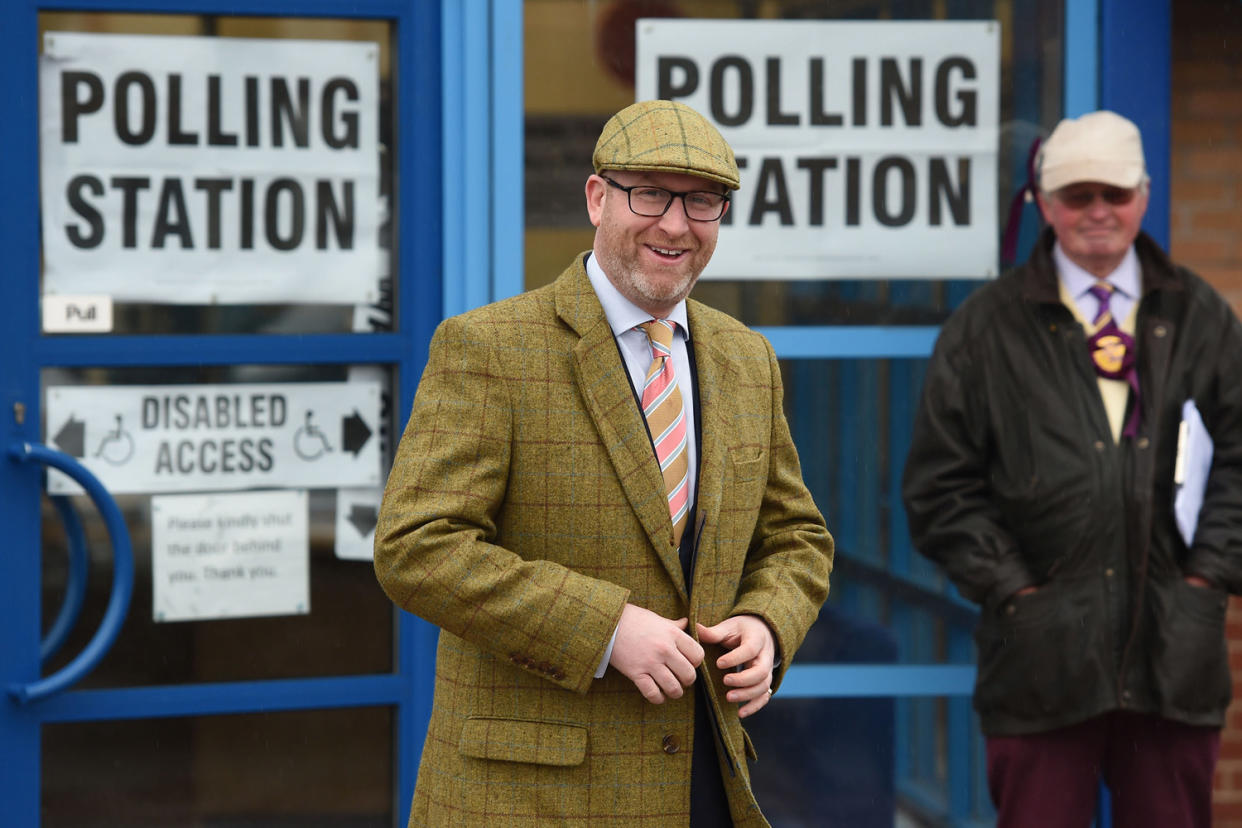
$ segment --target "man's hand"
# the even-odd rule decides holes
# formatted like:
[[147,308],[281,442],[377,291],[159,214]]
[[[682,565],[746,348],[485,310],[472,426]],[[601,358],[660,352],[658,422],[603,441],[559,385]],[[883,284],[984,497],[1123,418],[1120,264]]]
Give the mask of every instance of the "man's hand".
[[618,625],[615,643],[609,662],[615,668],[630,679],[644,697],[653,704],[662,704],[666,697],[677,699],[683,695],[683,688],[693,684],[697,668],[704,656],[703,648],[686,631],[687,619],[670,620],[641,607],[626,603]]
[[[765,622],[756,616],[738,615],[727,619],[711,627],[697,625],[700,640],[710,644],[719,644],[730,650],[716,661],[716,666],[724,672],[723,681],[730,689],[725,696],[729,702],[745,703],[739,710],[739,718],[746,718],[764,707],[770,699],[775,655],[775,642],[771,631]],[[739,672],[731,672],[737,666],[744,667]]]

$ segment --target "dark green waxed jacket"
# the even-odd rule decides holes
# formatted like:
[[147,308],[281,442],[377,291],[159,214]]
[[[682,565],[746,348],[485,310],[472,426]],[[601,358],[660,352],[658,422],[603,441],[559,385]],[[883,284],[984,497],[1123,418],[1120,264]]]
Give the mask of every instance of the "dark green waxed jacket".
[[[974,700],[985,734],[1006,735],[1039,732],[1119,709],[1152,713],[1190,724],[1220,726],[1232,693],[1224,630],[1228,593],[1242,593],[1242,327],[1226,302],[1201,278],[1171,263],[1154,241],[1142,233],[1136,242],[1143,278],[1136,330],[1142,420],[1138,437],[1113,441],[1081,325],[1060,301],[1049,229],[1026,264],[977,290],[943,327],[928,368],[902,483],[913,541],[920,552],[941,565],[965,597],[981,605],[976,637],[979,669]],[[1193,397],[1216,444],[1213,465],[1193,547],[1184,545],[1173,516],[1175,452],[1182,405]],[[1183,580],[1189,573],[1205,577],[1214,588],[1194,587]],[[1039,589],[1019,598],[1014,594],[1028,585]]]

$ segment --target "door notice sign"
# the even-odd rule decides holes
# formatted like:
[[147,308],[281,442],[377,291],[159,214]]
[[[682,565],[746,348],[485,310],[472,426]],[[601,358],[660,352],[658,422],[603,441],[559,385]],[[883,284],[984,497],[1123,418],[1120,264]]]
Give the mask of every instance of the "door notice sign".
[[[160,493],[278,488],[330,488],[381,485],[379,443],[373,434],[380,426],[381,383],[375,381],[348,382],[137,386],[51,386],[47,393],[47,436],[49,444],[82,462],[113,493]],[[48,474],[48,491],[54,494],[77,493],[81,490],[68,476],[54,470]]]
[[309,613],[309,559],[307,491],[301,489],[230,494],[154,496],[151,500],[153,600],[153,618],[157,622],[303,614]]

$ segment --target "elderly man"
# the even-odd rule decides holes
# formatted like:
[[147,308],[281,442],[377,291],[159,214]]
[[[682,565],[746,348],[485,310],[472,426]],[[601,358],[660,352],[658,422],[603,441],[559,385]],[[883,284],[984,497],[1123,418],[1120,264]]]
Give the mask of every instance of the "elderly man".
[[[1048,226],[1027,264],[976,291],[945,324],[929,365],[902,488],[917,549],[943,566],[962,594],[980,605],[975,703],[987,741],[988,780],[1002,826],[1088,826],[1101,777],[1110,790],[1116,826],[1209,826],[1212,780],[1231,683],[1224,634],[1227,595],[1242,589],[1242,328],[1227,304],[1202,279],[1174,264],[1140,228],[1149,194],[1139,130],[1127,119],[1103,110],[1060,122],[1039,156],[1039,206]],[[1175,469],[1184,410],[1196,407],[1216,446],[1196,528],[1184,540],[1173,515],[1180,474]]]
[[376,534],[375,567],[380,582],[397,605],[441,627],[433,709],[412,806],[410,825],[766,826],[750,790],[747,762],[754,752],[739,720],[764,707],[826,597],[834,545],[802,478],[782,408],[782,374],[766,339],[687,296],[714,252],[720,220],[740,179],[733,152],[714,126],[683,104],[647,100],[613,115],[599,137],[585,190],[587,213],[597,229],[593,249],[582,254],[550,286],[446,320],[438,329],[388,483]]

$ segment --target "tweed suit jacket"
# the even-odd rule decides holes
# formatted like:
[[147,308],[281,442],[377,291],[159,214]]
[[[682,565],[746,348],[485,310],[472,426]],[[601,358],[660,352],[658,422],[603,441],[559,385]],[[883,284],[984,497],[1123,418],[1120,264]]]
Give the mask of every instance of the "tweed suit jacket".
[[[761,617],[770,625],[786,667],[827,596],[833,541],[806,488],[783,413],[780,368],[766,339],[727,316],[694,301],[687,303],[702,422],[696,526],[701,533],[692,589],[688,591],[671,530],[661,474],[613,336],[579,257],[552,285],[443,321],[433,337],[427,363],[387,485],[376,534],[375,565],[378,579],[394,603],[440,627],[434,701],[412,808],[411,826],[685,826],[688,821],[695,692],[653,706],[615,669],[593,678],[627,601],[662,615],[710,625],[743,612]],[[710,646],[696,682],[707,682],[729,807],[738,826],[766,826],[750,789],[747,760],[754,752],[713,664],[722,652]]]

